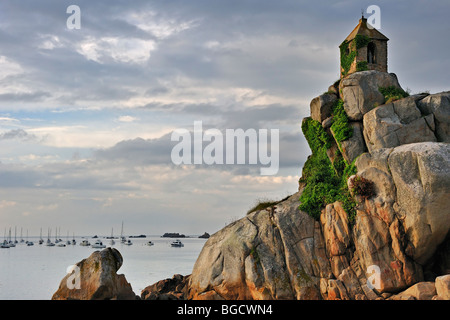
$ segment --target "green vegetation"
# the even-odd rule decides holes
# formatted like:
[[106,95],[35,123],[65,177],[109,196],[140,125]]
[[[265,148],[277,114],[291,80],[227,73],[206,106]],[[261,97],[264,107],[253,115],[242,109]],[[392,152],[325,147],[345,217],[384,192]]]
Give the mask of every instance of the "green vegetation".
[[358,61],[356,67],[356,71],[364,71],[368,70],[368,65],[367,61]]
[[370,42],[371,41],[369,37],[364,35],[356,35],[354,39],[355,45],[357,50],[359,50],[359,49],[367,46]]
[[387,87],[380,87],[378,88],[379,90],[383,95],[385,99],[385,103],[389,103],[409,96],[409,93],[400,88],[399,88],[395,86],[389,86]]
[[253,207],[247,211],[247,215],[253,212],[262,210],[275,205],[279,203],[281,201],[275,201],[269,200],[263,201],[265,200],[259,200],[255,205],[254,207]]
[[[354,39],[350,42],[346,41],[342,42],[340,46],[340,60],[342,68],[343,68],[342,75],[345,76],[347,75],[355,58],[358,54],[358,50],[368,45],[370,41],[370,37],[363,35],[356,35]],[[367,66],[367,62],[363,61],[364,62],[358,62],[356,66],[356,71],[363,71],[368,70]]]
[[341,201],[349,217],[349,221],[353,222],[355,214],[355,208],[356,204],[347,187],[347,180],[349,176],[356,173],[356,168],[353,164],[347,164],[340,153],[332,165],[329,159],[326,152],[331,146],[331,138],[321,126],[319,122],[307,117],[302,124],[302,130],[309,145],[312,151],[312,155],[308,157],[303,168],[302,176],[299,182],[307,184],[300,198],[301,204],[299,209],[306,212],[315,219],[319,218],[323,207],[330,203],[337,201]]
[[344,40],[340,46],[340,59],[341,67],[343,68],[342,75],[345,76],[347,75],[354,60],[357,54],[357,51],[350,48],[350,43]]
[[349,125],[349,121],[344,109],[344,103],[342,99],[339,99],[334,106],[332,111],[333,119],[333,123],[330,129],[333,131],[334,137],[338,143],[342,141],[346,140],[352,137],[353,133],[353,128]]
[[280,200],[276,200],[262,199],[258,199],[253,207],[247,211],[247,215],[253,212],[263,210],[269,207],[272,207],[285,200],[290,196],[288,196]]

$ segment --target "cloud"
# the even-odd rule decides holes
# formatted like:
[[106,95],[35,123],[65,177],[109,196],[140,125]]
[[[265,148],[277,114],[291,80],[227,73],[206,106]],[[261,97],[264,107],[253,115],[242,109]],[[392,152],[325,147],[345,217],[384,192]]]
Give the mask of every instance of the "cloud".
[[121,63],[130,63],[143,64],[149,59],[152,51],[156,50],[156,42],[152,40],[145,40],[133,38],[105,37],[98,38],[88,37],[77,45],[77,52],[79,53],[88,59],[100,63],[105,63],[111,61]]
[[140,119],[132,116],[126,115],[124,116],[120,116],[118,119],[119,122],[124,122],[128,123],[133,122],[138,120]]
[[0,140],[19,140],[24,141],[37,140],[37,137],[33,134],[31,134],[22,129],[16,129],[1,133],[0,134]]
[[2,80],[9,77],[21,74],[24,72],[24,69],[16,62],[9,58],[5,56],[0,56],[0,70],[2,70],[1,74],[0,75],[0,80]]
[[12,207],[16,205],[17,203],[13,201],[1,200],[0,203],[0,209],[3,209],[8,207]]

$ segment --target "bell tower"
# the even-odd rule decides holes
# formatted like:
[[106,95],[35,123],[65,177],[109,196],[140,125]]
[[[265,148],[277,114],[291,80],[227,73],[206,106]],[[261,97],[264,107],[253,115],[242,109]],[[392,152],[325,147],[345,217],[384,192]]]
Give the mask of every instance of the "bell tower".
[[354,72],[369,70],[375,70],[383,72],[387,72],[387,43],[389,39],[371,25],[367,23],[367,19],[362,16],[358,24],[354,29],[340,45],[340,77],[342,78]]

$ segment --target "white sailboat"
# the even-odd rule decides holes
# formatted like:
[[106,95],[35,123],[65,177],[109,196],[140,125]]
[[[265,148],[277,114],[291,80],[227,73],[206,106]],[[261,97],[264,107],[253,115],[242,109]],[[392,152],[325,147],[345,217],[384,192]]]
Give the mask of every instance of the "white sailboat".
[[120,239],[121,237],[121,243],[126,243],[126,239],[123,235],[123,222],[122,220],[121,234]]
[[114,245],[115,243],[113,236],[113,227],[111,233],[110,245]]
[[33,246],[34,244],[34,242],[33,241],[29,241],[28,238],[29,240],[28,232],[28,228],[27,230],[27,238],[26,236],[27,240],[26,243],[28,247],[29,246]]
[[9,228],[9,240],[8,244],[9,242],[9,247],[15,247],[15,243],[12,241],[11,236],[11,228]]
[[48,234],[48,238],[46,244],[46,246],[55,246],[55,244],[53,242],[52,243],[50,239],[51,235],[51,230],[49,227]]
[[10,248],[8,241],[6,239],[6,229],[5,227],[4,234],[4,240],[1,244],[0,242],[0,248]]

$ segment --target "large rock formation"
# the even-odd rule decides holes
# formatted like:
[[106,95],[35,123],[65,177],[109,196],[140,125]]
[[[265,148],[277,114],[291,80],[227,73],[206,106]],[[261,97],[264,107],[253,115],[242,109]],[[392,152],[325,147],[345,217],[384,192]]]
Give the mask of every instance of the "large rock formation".
[[[436,287],[447,288],[448,284],[439,276],[448,271],[449,256],[446,252],[450,227],[450,211],[446,206],[450,197],[450,146],[449,142],[450,108],[450,93],[422,94],[411,96],[385,104],[385,98],[378,88],[383,87],[401,88],[395,75],[376,71],[366,71],[352,74],[340,82],[339,89],[315,98],[311,103],[311,117],[335,138],[335,133],[331,130],[333,103],[342,98],[353,136],[343,141],[331,141],[327,154],[333,164],[339,155],[337,147],[349,166],[354,159],[357,171],[347,182],[357,204],[353,225],[349,223],[348,216],[341,202],[330,203],[323,209],[318,222],[299,209],[299,200],[302,190],[276,205],[250,214],[212,235],[205,245],[194,267],[187,290],[189,299],[383,299],[445,299],[446,293],[437,294]],[[361,177],[373,184],[373,194],[364,197],[352,191],[355,177]]]
[[[394,299],[450,299],[450,211],[447,205],[450,198],[450,92],[415,95],[385,103],[386,97],[380,92],[379,87],[401,88],[395,75],[376,71],[356,72],[331,86],[326,94],[314,99],[311,103],[312,118],[302,124],[314,121],[314,130],[322,130],[320,140],[330,140],[322,146],[327,149],[320,161],[328,161],[339,177],[345,177],[344,186],[339,185],[339,192],[345,191],[354,202],[354,214],[349,218],[349,204],[333,200],[320,208],[317,220],[299,209],[301,195],[308,188],[303,181],[298,192],[277,204],[251,213],[227,226],[209,237],[196,262],[191,275],[186,277],[177,275],[148,287],[141,292],[142,299],[353,299],[357,300]],[[94,256],[81,263],[86,283],[93,283],[92,287],[86,288],[80,294],[65,289],[65,278],[54,298],[110,298],[131,297],[131,289],[120,285],[115,275],[114,259]],[[339,126],[334,126],[333,108],[340,99],[347,116],[339,118]],[[337,137],[346,124],[353,134],[344,139]],[[109,290],[101,279],[103,274],[109,275]],[[101,272],[90,273],[97,268],[96,261],[101,261]],[[349,178],[344,174],[346,169],[355,170]]]
[[107,248],[100,251],[95,251],[87,258],[79,262],[72,268],[72,272],[68,273],[62,280],[57,291],[53,295],[52,300],[107,300],[111,299],[122,300],[133,300],[137,298],[132,290],[131,286],[127,281],[124,275],[118,275],[117,272],[123,263],[123,259],[119,251],[113,248]]

